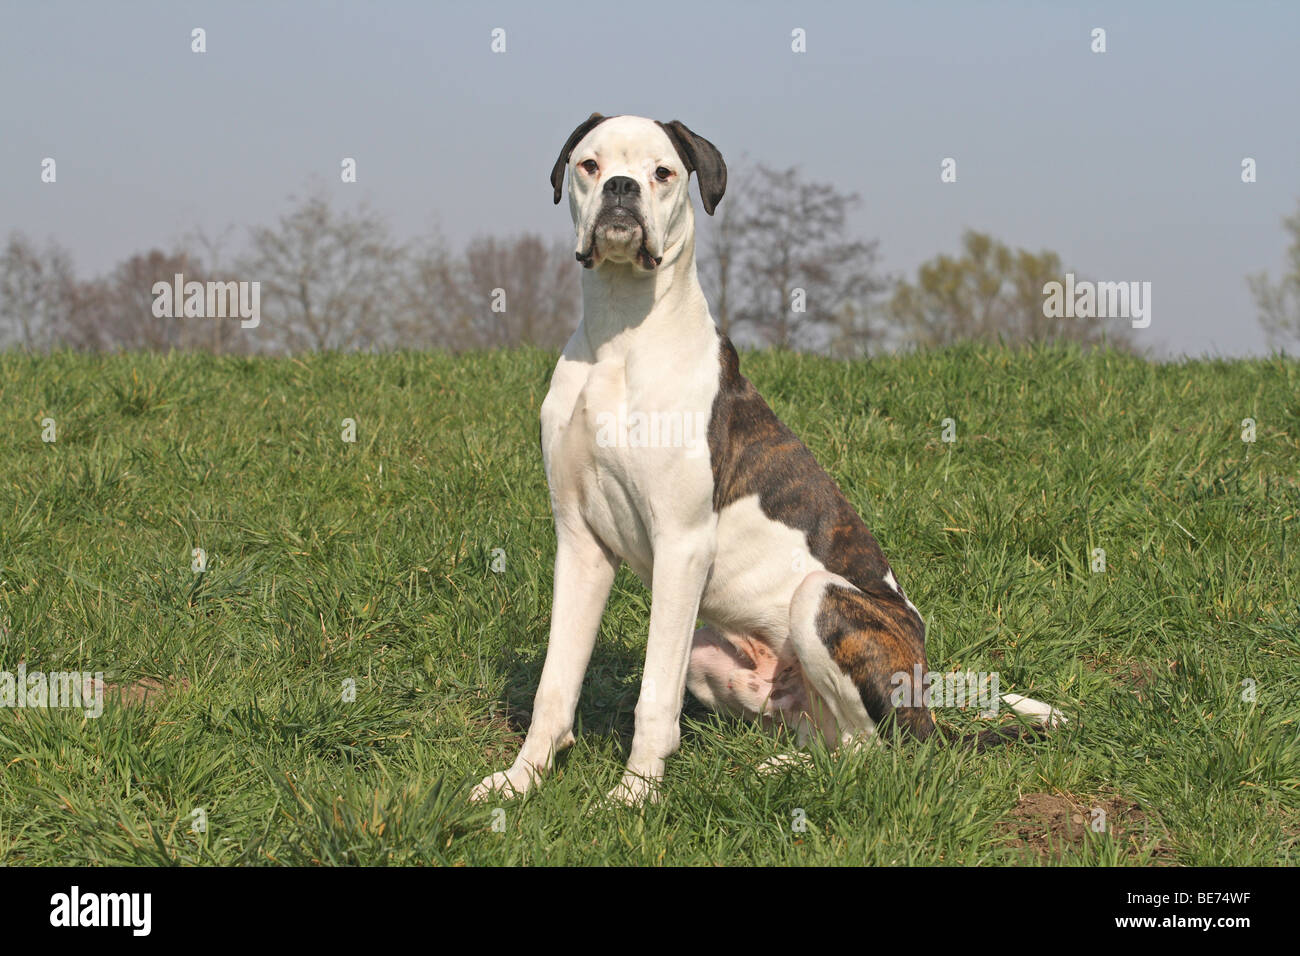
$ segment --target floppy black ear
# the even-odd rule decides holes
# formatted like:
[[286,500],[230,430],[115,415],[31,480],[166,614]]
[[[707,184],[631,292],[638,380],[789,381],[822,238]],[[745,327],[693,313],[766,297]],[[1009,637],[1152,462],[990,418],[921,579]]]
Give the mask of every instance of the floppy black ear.
[[667,124],[658,123],[666,132],[689,172],[696,173],[702,200],[706,212],[711,216],[725,192],[727,177],[726,165],[718,149],[709,141],[694,133],[680,121],[675,120]]
[[608,117],[598,113],[592,113],[590,117],[578,126],[571,134],[561,150],[558,158],[551,173],[550,181],[554,190],[554,203],[559,204],[561,197],[565,170],[573,149],[591,129]]

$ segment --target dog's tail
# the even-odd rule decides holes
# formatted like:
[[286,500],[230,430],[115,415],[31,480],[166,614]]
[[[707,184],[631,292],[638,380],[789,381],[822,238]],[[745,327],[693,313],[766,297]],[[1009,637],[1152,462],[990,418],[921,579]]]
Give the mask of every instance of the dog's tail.
[[1047,736],[1050,728],[1018,725],[1009,725],[987,729],[976,733],[962,734],[952,728],[942,727],[938,728],[939,732],[949,746],[954,746],[964,749],[972,749],[980,753],[999,747],[1016,743],[1043,741]]
[[[999,709],[1004,706],[1025,720],[966,734],[936,724],[929,706],[896,707],[889,715],[896,728],[906,736],[923,741],[936,733],[948,745],[983,752],[1000,746],[1044,740],[1052,730],[1068,722],[1058,709],[1045,703],[1016,694],[1000,694],[998,698]],[[975,675],[968,675],[968,679],[975,679]]]
[[[1004,706],[1030,723],[1052,728],[1064,722],[1064,717],[1053,706],[1015,694],[999,692],[998,676],[955,671],[942,674],[942,685],[937,685],[925,656],[925,621],[888,576],[873,589],[864,591],[838,575],[823,571],[810,573],[799,586],[791,602],[792,638],[805,673],[814,675],[824,668],[826,656],[851,680],[874,727],[924,741],[938,732],[946,741],[981,750],[1000,744],[1040,737],[1043,730],[1010,725],[955,739],[937,726],[932,709],[940,699],[948,706],[965,707],[978,703],[996,713]],[[818,687],[823,694],[834,696],[833,686]]]
[[1002,694],[999,698],[1000,703],[1008,707],[1014,714],[1027,718],[1028,722],[1000,726],[969,734],[961,734],[949,728],[940,728],[941,733],[949,745],[982,752],[998,747],[1016,743],[1043,741],[1051,731],[1067,722],[1061,712],[1051,705],[1016,694]]

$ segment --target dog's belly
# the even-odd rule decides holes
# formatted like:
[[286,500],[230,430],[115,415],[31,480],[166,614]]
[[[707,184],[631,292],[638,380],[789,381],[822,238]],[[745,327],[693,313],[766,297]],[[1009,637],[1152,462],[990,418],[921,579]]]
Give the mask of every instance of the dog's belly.
[[790,603],[796,589],[809,573],[823,569],[823,565],[808,552],[806,534],[767,517],[762,511],[756,494],[727,505],[718,515],[717,548],[713,569],[701,602],[701,616],[712,625],[761,640],[779,654],[785,654],[790,624]]

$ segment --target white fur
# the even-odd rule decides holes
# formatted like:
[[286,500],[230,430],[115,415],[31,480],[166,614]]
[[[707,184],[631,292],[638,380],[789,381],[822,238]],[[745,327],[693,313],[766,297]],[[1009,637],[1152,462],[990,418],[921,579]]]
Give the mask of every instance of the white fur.
[[[599,416],[618,413],[619,404],[641,413],[709,414],[718,388],[717,334],[697,278],[694,254],[694,220],[687,192],[687,174],[665,132],[651,120],[619,116],[600,124],[574,148],[570,162],[570,202],[580,252],[601,202],[600,184],[610,175],[630,175],[641,185],[639,210],[647,228],[646,247],[662,261],[652,273],[598,250],[598,267],[583,271],[584,315],[565,348],[542,408],[542,449],[556,523],[557,553],[551,634],[530,728],[519,756],[510,768],[485,779],[473,793],[478,800],[497,789],[521,794],[552,766],[555,753],[571,742],[577,697],[618,561],[621,557],[653,590],[646,661],[629,763],[622,782],[610,796],[629,803],[651,796],[668,757],[679,745],[681,712],[694,624],[718,546],[710,458],[683,447],[604,447],[595,441]],[[654,182],[654,170],[664,164],[678,173],[669,184]],[[602,167],[596,178],[575,168],[592,156]]]
[[888,570],[883,579],[887,586],[888,586],[902,597],[905,603],[918,617],[922,617],[919,611],[916,607],[906,596],[902,590],[893,574],[892,570]]

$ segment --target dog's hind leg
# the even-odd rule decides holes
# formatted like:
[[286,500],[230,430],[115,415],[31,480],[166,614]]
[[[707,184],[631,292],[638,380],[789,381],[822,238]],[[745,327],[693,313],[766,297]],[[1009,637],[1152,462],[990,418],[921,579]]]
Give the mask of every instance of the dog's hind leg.
[[909,688],[914,673],[926,674],[923,621],[901,592],[882,581],[879,591],[864,592],[839,575],[819,570],[808,575],[796,590],[790,605],[790,637],[807,680],[836,723],[838,738],[831,744],[862,743],[875,736],[878,725],[892,713],[896,726],[918,739],[926,739],[935,729],[933,718],[921,695],[924,688]]
[[[789,648],[795,653],[792,661],[780,658],[762,642],[707,627],[696,632],[687,684],[695,697],[714,709],[794,728],[798,748],[820,733],[831,749],[844,745],[858,746],[876,741],[877,726],[892,714],[897,727],[923,740],[936,730],[932,716],[922,697],[924,687],[909,687],[918,668],[925,675],[924,625],[919,615],[897,588],[882,580],[880,590],[867,593],[834,573],[820,571],[809,574],[796,590],[790,604]],[[760,771],[776,771],[807,760],[804,754],[784,754],[762,764]]]
[[[797,748],[803,748],[817,730],[823,730],[829,742],[835,739],[834,722],[807,683],[797,657],[778,655],[765,643],[752,637],[706,626],[694,634],[687,685],[693,696],[714,711],[753,720],[768,731],[793,730]],[[776,756],[758,766],[759,773],[777,772],[807,761],[807,753],[789,753]],[[814,713],[823,715],[822,726],[812,717]]]

